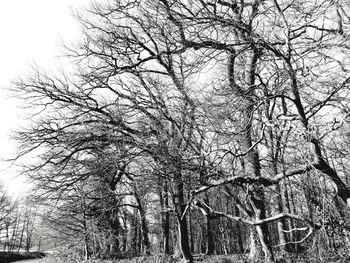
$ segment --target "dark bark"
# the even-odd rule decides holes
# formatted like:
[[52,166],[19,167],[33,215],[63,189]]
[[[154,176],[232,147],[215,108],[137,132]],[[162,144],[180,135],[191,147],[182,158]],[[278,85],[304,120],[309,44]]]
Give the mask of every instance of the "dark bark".
[[[207,211],[205,218],[206,220],[206,240],[207,240],[206,244],[207,244],[205,253],[208,255],[210,255],[214,254],[215,250],[214,235],[212,223],[212,219],[210,216],[210,211]],[[204,203],[209,207],[210,207],[209,198],[207,192],[205,196]]]
[[182,175],[180,171],[177,171],[174,175],[174,202],[178,224],[179,242],[179,246],[183,259],[187,262],[193,262],[193,258],[190,251],[188,231],[187,224],[187,218],[185,212],[186,205],[184,201],[184,184],[182,179]]
[[138,237],[138,227],[137,216],[135,212],[135,210],[130,216],[130,222],[129,235],[130,249],[134,255],[135,255],[139,254]]
[[[238,251],[236,252],[240,253],[243,253],[244,251],[243,241],[242,236],[242,229],[240,225],[241,224],[237,222],[236,221],[235,226],[236,224],[235,231],[236,229],[235,234],[237,237],[237,241]],[[240,212],[238,207],[239,206],[235,205],[235,214],[236,216],[240,216]]]
[[161,216],[162,236],[162,250],[164,254],[170,254],[170,248],[169,244],[170,238],[170,221],[169,206],[168,189],[168,185],[167,181],[162,179],[163,178],[159,178],[160,185],[159,188],[159,193],[161,212]]
[[[5,230],[6,230],[6,234],[5,239],[3,250],[5,252],[7,247],[9,246],[9,225],[6,225]],[[29,252],[29,250],[26,251]]]
[[151,253],[150,243],[148,235],[148,229],[147,222],[145,217],[145,213],[143,209],[140,209],[141,224],[141,228],[143,240],[143,244],[145,251],[147,255],[150,255]]
[[23,225],[20,238],[18,246],[18,253],[20,251],[22,244],[24,234],[25,228],[25,222],[23,222]]
[[150,249],[150,243],[148,235],[148,229],[146,217],[146,214],[140,199],[138,195],[135,195],[136,200],[138,205],[139,214],[140,214],[141,227],[142,239],[143,243],[143,247],[147,255],[149,255],[151,254]]

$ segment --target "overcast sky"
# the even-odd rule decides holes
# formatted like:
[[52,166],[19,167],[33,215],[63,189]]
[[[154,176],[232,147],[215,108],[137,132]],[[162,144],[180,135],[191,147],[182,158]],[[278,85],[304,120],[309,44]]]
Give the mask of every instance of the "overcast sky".
[[[0,32],[1,36],[0,45],[0,158],[7,158],[14,153],[15,147],[14,143],[9,139],[11,135],[11,131],[17,127],[21,122],[20,116],[23,115],[19,107],[14,100],[10,99],[6,89],[12,80],[24,73],[35,63],[42,67],[49,68],[54,68],[59,64],[57,60],[62,51],[60,44],[63,41],[67,43],[72,42],[79,37],[79,26],[71,14],[73,9],[87,6],[90,0],[0,0]],[[11,191],[20,190],[21,186],[22,178],[13,179],[9,181],[11,174],[4,163],[0,163],[0,179],[8,182]]]

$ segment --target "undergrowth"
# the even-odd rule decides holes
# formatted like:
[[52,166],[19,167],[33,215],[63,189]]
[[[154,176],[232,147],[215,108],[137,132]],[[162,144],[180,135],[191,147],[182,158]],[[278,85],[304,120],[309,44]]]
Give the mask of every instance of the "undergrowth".
[[[64,255],[60,254],[53,254],[41,261],[41,263],[110,263],[177,263],[184,262],[179,258],[175,258],[177,257],[163,255],[141,256],[127,258],[121,259],[113,259],[105,260],[99,259],[83,260],[74,253],[68,253]],[[322,258],[316,257],[306,253],[286,253],[282,255],[276,255],[276,262],[280,263],[341,263],[350,262],[350,257],[337,257],[330,255],[326,258]],[[202,255],[194,255],[194,263],[253,263],[249,260],[246,255],[235,254],[231,255],[214,255],[210,256]],[[262,263],[265,261],[262,259],[254,263]]]

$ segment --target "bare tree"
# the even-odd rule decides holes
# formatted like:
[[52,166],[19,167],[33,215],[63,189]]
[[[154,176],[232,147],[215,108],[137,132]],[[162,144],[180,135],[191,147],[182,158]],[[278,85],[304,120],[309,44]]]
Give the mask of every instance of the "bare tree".
[[[288,193],[285,186],[287,179],[312,176],[325,179],[338,190],[334,193],[349,206],[350,190],[344,179],[348,169],[344,167],[347,157],[338,153],[332,142],[344,128],[348,105],[346,98],[349,80],[347,65],[348,34],[346,25],[350,22],[347,13],[349,7],[346,1],[279,1],[275,0],[223,1],[182,0],[136,1],[126,0],[94,5],[84,14],[76,14],[84,29],[84,40],[68,50],[69,56],[78,65],[74,77],[67,74],[48,75],[37,70],[28,78],[17,81],[12,89],[31,106],[43,110],[33,116],[33,127],[17,133],[17,140],[21,143],[19,156],[38,153],[41,162],[25,168],[25,172],[43,188],[44,193],[60,197],[81,183],[93,178],[105,183],[110,196],[127,195],[133,196],[135,203],[123,202],[119,205],[137,208],[140,216],[144,245],[149,253],[150,244],[143,198],[149,193],[157,195],[164,212],[172,212],[177,221],[180,251],[185,261],[192,262],[188,217],[194,202],[207,218],[207,245],[215,243],[210,234],[211,219],[224,217],[247,225],[251,228],[250,259],[258,258],[261,247],[266,262],[275,262],[272,248],[273,242],[268,233],[268,224],[277,224],[279,246],[305,242],[320,225],[304,216],[298,209],[289,209]],[[209,193],[215,188],[231,200],[237,211],[219,211],[213,208]],[[158,186],[159,174],[165,196],[155,189],[140,193],[140,176]],[[165,251],[169,253],[167,231],[170,213],[164,219]],[[285,233],[303,230],[307,230],[305,235],[288,240]],[[303,227],[290,228],[285,222],[299,222]],[[273,193],[272,206],[266,201],[269,193]],[[141,173],[139,167],[148,169],[151,173]],[[289,190],[296,193],[294,184]]]

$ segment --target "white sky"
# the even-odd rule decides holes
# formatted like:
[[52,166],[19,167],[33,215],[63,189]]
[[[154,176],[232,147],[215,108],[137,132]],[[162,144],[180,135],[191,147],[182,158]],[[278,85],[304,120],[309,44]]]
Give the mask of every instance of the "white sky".
[[[15,101],[10,98],[6,88],[14,78],[28,71],[30,67],[34,63],[42,67],[49,68],[54,68],[58,63],[57,59],[61,54],[62,48],[59,46],[62,40],[66,43],[74,42],[74,39],[79,39],[79,25],[72,16],[71,8],[77,8],[85,6],[89,4],[90,0],[0,0],[0,107],[0,158],[4,159],[9,157],[15,152],[15,143],[9,140],[11,133],[21,122],[20,115],[23,115]],[[0,181],[7,182],[9,191],[15,194],[25,187],[22,178],[10,179],[13,176],[5,163],[0,163]]]

